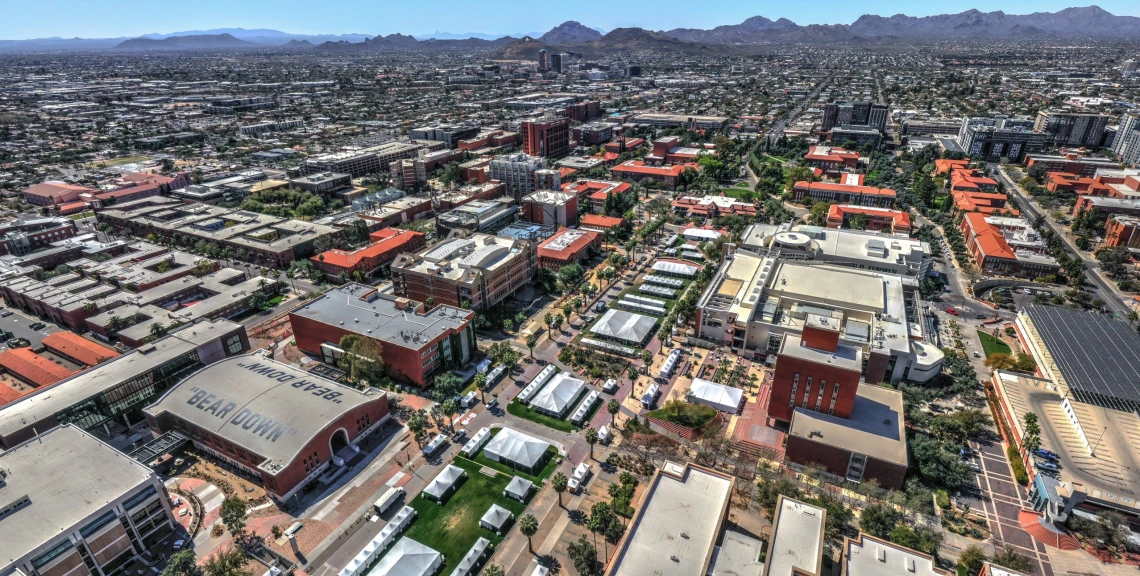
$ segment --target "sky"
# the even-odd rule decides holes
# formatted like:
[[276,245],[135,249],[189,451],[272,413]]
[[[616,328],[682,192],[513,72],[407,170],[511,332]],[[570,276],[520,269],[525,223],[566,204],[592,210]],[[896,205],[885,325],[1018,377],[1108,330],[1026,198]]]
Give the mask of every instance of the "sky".
[[[538,0],[183,0],[0,0],[0,39],[59,37],[107,38],[214,28],[269,28],[291,33],[314,34],[364,33],[368,35],[398,33],[421,35],[437,31],[457,33],[518,34],[544,31],[567,20],[576,20],[588,26],[609,30],[619,27],[635,26],[653,30],[679,28],[705,28],[737,23],[756,14],[775,20],[783,16],[799,24],[847,24],[866,13],[888,16],[897,13],[915,16],[960,12],[974,8],[985,11],[1001,10],[1011,14],[1053,11],[1080,4],[1062,0],[1037,0],[936,2],[907,0],[814,0],[802,2],[759,0],[713,0],[696,4],[689,0],[619,0],[615,2],[555,2]],[[1133,0],[1104,0],[1097,4],[1113,14],[1140,16],[1140,3]]]

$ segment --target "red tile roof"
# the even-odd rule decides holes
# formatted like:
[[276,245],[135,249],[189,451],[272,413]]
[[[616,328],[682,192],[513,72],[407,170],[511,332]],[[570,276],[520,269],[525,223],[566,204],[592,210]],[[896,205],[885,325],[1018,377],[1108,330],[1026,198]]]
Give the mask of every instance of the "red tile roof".
[[580,226],[595,229],[607,229],[622,225],[623,219],[608,216],[591,214],[587,214],[580,217]]
[[806,160],[813,161],[840,162],[853,159],[856,160],[861,156],[858,153],[849,151],[840,147],[816,146],[812,146],[804,157]]
[[677,177],[686,169],[700,170],[699,165],[695,163],[675,164],[675,165],[655,167],[656,166],[645,166],[643,161],[638,160],[631,160],[611,168],[611,172],[624,172],[636,174],[667,176]]
[[794,188],[805,188],[812,192],[817,190],[844,193],[896,197],[896,193],[893,189],[881,188],[883,189],[867,186],[854,186],[834,183],[797,181]]
[[386,228],[370,234],[369,238],[373,243],[363,248],[350,252],[342,250],[333,249],[311,258],[316,261],[320,261],[331,266],[343,268],[352,268],[365,259],[378,257],[391,251],[394,258],[396,251],[424,236],[422,232],[392,228]]
[[118,352],[83,337],[70,332],[63,331],[51,334],[43,339],[43,345],[47,348],[69,358],[90,366],[94,366],[106,360],[119,356]]
[[35,386],[40,387],[53,384],[75,373],[71,370],[55,363],[33,352],[28,348],[17,348],[0,353],[0,366],[1,366],[21,379]]
[[935,174],[941,174],[949,172],[957,168],[964,168],[969,165],[969,160],[935,159]]
[[[562,229],[538,245],[537,254],[540,258],[547,258],[564,261],[576,259],[578,254],[588,246],[596,241],[602,235],[597,231],[581,229],[581,230]],[[569,243],[561,249],[553,248],[553,244],[566,234],[580,234],[578,238]]]
[[1012,260],[1016,259],[1016,254],[1006,241],[1003,234],[985,220],[986,216],[981,213],[974,212],[965,214],[966,221],[975,236],[975,242],[985,258],[1000,258]]
[[870,208],[860,206],[833,204],[829,206],[828,220],[841,222],[847,214],[862,214],[882,218],[888,217],[892,219],[894,229],[901,231],[908,231],[911,227],[911,222],[909,213],[896,210]]

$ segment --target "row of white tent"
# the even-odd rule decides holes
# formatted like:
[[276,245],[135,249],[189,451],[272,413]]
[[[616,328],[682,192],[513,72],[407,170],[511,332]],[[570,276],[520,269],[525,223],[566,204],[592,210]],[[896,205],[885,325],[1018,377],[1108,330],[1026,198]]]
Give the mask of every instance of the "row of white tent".
[[637,357],[638,351],[634,348],[600,340],[588,338],[581,338],[580,343],[584,345],[614,353],[628,357]]
[[644,284],[639,287],[640,292],[671,298],[676,294],[676,290],[659,286]]
[[519,402],[526,404],[557,371],[559,369],[553,364],[549,364],[521,391],[517,398]]
[[585,419],[599,398],[599,392],[595,390],[590,392],[587,396],[586,399],[581,402],[571,417],[571,422],[577,425],[581,425],[583,420]]
[[416,517],[416,511],[409,506],[404,506],[380,532],[377,536],[367,543],[361,551],[353,558],[345,568],[340,571],[339,576],[360,576],[379,555],[384,552],[411,523]]
[[684,281],[676,278],[672,278],[653,274],[650,274],[643,277],[643,282],[675,288],[679,288],[684,285]]

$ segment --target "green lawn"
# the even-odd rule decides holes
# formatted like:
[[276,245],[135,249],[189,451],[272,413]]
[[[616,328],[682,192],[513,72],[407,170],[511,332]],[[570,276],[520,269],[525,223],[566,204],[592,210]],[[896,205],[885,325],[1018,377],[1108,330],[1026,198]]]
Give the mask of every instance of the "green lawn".
[[95,216],[95,212],[91,211],[86,211],[81,213],[69,215],[68,218],[74,220],[78,220],[90,217]]
[[445,555],[445,562],[440,574],[450,574],[475,542],[481,537],[487,538],[496,547],[504,538],[479,526],[479,520],[494,503],[514,513],[516,518],[527,508],[525,504],[502,495],[512,476],[501,474],[491,477],[480,472],[481,465],[463,458],[456,458],[454,464],[466,470],[468,475],[462,486],[441,506],[434,501],[423,497],[416,498],[409,504],[417,513],[417,517],[405,535]]
[[285,298],[282,294],[271,298],[267,301],[270,306],[276,306],[280,304]]
[[117,158],[91,162],[84,165],[87,168],[112,167],[130,163],[134,163],[148,160],[148,156],[126,156]]
[[993,354],[998,353],[1012,355],[1012,350],[1007,344],[987,333],[982,331],[978,331],[978,335],[981,341],[985,357],[988,358]]
[[538,412],[516,401],[512,401],[507,406],[507,411],[512,415],[532,421],[563,432],[572,432],[577,430],[578,428],[568,421],[556,419]]

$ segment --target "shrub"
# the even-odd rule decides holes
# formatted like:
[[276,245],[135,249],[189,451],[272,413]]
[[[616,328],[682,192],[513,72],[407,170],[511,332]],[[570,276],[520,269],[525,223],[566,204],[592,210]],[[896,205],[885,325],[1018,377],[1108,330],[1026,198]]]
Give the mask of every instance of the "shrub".
[[1007,455],[1011,463],[1015,479],[1018,483],[1024,486],[1028,484],[1028,477],[1025,465],[1016,447],[1011,444],[1007,449]]
[[939,489],[935,491],[936,502],[939,507],[947,510],[950,506],[950,501],[948,493],[945,489]]

